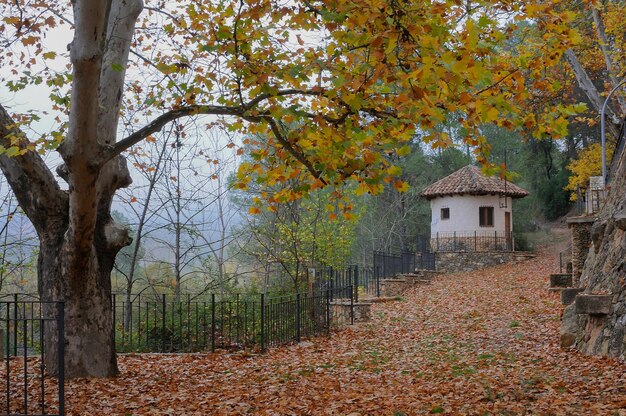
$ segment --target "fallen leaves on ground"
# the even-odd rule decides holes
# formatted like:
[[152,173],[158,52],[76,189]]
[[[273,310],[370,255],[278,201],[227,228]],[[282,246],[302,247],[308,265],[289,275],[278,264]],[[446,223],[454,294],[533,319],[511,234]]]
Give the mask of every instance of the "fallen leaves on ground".
[[115,379],[85,379],[69,381],[66,389],[69,415],[381,415],[458,414],[626,415],[626,364],[612,359],[583,356],[572,350],[562,351],[558,345],[561,305],[557,294],[546,291],[548,277],[556,265],[554,249],[542,252],[535,258],[524,262],[507,264],[471,273],[438,276],[431,285],[422,285],[409,291],[398,301],[373,305],[373,320],[333,333],[331,337],[320,337],[295,345],[274,349],[263,355],[241,353],[193,354],[133,354],[119,356],[121,375]]

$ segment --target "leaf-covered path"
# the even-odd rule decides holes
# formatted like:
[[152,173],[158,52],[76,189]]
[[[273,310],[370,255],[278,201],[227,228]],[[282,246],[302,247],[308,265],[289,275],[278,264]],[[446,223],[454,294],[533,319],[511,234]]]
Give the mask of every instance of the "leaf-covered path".
[[407,293],[402,300],[374,305],[372,322],[351,327],[327,337],[317,338],[301,344],[272,350],[264,355],[227,354],[189,355],[128,355],[120,357],[121,376],[117,379],[71,381],[66,389],[70,414],[113,415],[134,414],[157,415],[352,415],[487,414],[626,415],[626,365],[618,361],[582,356],[572,351],[562,351],[558,345],[559,316],[562,308],[558,296],[546,290],[548,276],[555,268],[554,251],[544,251],[535,258],[521,263],[503,265],[472,273],[440,276],[430,285],[421,286]]

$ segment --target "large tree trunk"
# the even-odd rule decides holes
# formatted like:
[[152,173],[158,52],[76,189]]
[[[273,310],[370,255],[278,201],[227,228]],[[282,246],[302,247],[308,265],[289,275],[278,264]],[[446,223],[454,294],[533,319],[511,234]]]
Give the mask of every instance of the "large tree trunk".
[[[109,377],[117,374],[111,304],[111,287],[110,276],[117,253],[124,246],[130,244],[127,230],[119,227],[113,222],[110,215],[113,196],[117,189],[130,185],[130,176],[124,159],[111,151],[115,142],[125,73],[115,65],[126,66],[135,23],[143,5],[141,0],[112,0],[108,1],[78,0],[73,2],[75,34],[70,49],[70,57],[73,69],[72,93],[67,136],[58,149],[65,163],[56,172],[70,185],[67,191],[61,190],[54,176],[36,152],[28,151],[19,156],[11,157],[0,155],[0,166],[24,211],[34,225],[40,240],[40,250],[38,266],[40,295],[44,301],[65,301],[65,372],[67,377]],[[15,143],[23,150],[29,143],[23,132],[19,131],[4,108],[0,106],[0,143],[8,148]],[[45,335],[48,369],[56,372],[57,329],[50,326]]]
[[[111,284],[110,275],[115,257],[119,248],[102,243],[112,238],[104,235],[110,226],[104,225],[99,221],[97,226],[95,243],[86,262],[88,266],[81,275],[71,279],[67,279],[66,265],[71,258],[67,253],[69,249],[64,239],[68,221],[56,227],[52,227],[42,235],[38,266],[41,299],[47,301],[65,300],[65,373],[71,377],[109,377],[117,374],[111,303]],[[46,364],[49,371],[56,372],[56,362],[57,328],[51,325],[46,333],[46,348],[48,352]],[[127,235],[122,232],[117,238],[120,245],[127,242]],[[53,313],[53,307],[49,307],[49,315]]]
[[583,267],[580,286],[585,288],[585,293],[610,294],[612,306],[608,315],[598,315],[576,314],[576,307],[574,303],[565,309],[561,328],[561,338],[563,346],[575,345],[578,350],[586,354],[609,356],[624,359],[626,350],[626,177],[626,152],[622,146],[620,153],[615,155],[611,171],[612,180],[609,184],[609,189],[606,201],[591,230],[593,244]]

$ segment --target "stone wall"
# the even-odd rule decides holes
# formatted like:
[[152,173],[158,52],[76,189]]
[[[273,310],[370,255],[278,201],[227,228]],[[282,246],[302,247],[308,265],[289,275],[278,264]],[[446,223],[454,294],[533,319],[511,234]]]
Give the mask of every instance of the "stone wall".
[[354,313],[354,323],[371,321],[371,302],[358,302],[352,303],[349,301],[337,301],[331,302],[331,325],[334,327],[340,327],[352,324],[352,313]]
[[517,260],[519,253],[515,252],[507,252],[498,251],[494,252],[436,252],[436,268],[438,272],[450,273],[465,272],[470,272],[479,269]]
[[626,359],[626,197],[626,151],[622,151],[618,157],[614,156],[611,177],[610,187],[605,204],[598,213],[590,232],[592,244],[580,275],[580,286],[585,288],[584,294],[599,294],[611,296],[611,306],[607,315],[599,315],[576,313],[576,301],[564,310],[561,328],[562,347],[572,346],[584,354],[603,355],[622,359]]
[[595,218],[587,217],[571,217],[566,220],[572,232],[572,271],[573,285],[577,288],[580,284],[580,279],[585,261],[587,257],[591,243],[591,227]]
[[402,278],[397,278],[395,279],[384,279],[380,281],[380,295],[384,297],[394,297],[399,296],[404,293],[404,291],[410,287],[409,283],[406,279]]

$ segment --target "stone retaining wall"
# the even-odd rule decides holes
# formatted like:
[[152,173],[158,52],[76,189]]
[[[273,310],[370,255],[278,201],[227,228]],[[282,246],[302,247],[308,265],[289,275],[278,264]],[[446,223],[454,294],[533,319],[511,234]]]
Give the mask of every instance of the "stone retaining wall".
[[519,252],[494,251],[492,252],[436,252],[436,268],[438,272],[450,273],[469,272],[479,269],[518,260],[519,258]]
[[384,279],[380,281],[380,292],[381,296],[388,297],[393,297],[400,296],[404,291],[410,287],[409,283],[406,279],[402,278],[397,278],[395,279]]
[[360,302],[352,303],[349,301],[339,301],[331,302],[331,314],[332,320],[331,325],[334,327],[340,327],[350,325],[352,322],[352,311],[354,311],[354,323],[371,321],[371,302]]
[[572,274],[574,287],[580,285],[580,279],[585,261],[587,257],[591,243],[591,228],[595,219],[590,217],[571,217],[567,219],[568,226],[571,228],[572,236]]

